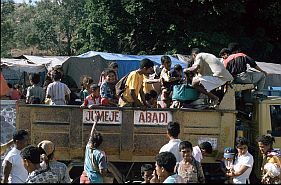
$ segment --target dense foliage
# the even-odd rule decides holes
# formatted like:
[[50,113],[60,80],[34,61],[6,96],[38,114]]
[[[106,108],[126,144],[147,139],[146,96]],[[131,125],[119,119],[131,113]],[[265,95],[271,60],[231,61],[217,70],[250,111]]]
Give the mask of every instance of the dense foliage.
[[46,51],[51,55],[77,55],[90,50],[132,54],[189,54],[191,48],[198,47],[202,50],[217,55],[220,50],[230,42],[239,42],[247,54],[259,61],[281,63],[281,45],[280,41],[281,29],[281,2],[274,0],[266,1],[260,0],[155,0],[42,0],[34,4],[27,4],[15,5],[12,0],[1,0],[1,57],[11,57],[11,49],[21,49],[34,48]]

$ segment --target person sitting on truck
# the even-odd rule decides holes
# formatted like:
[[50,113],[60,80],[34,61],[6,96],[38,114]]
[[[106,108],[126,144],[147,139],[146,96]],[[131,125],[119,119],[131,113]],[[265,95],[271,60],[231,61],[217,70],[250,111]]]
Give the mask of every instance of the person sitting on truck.
[[155,90],[151,90],[150,92],[145,94],[145,98],[147,105],[151,108],[158,108],[157,100],[158,96],[157,92]]
[[40,86],[39,85],[40,79],[40,75],[37,73],[33,73],[35,74],[30,74],[29,76],[30,84],[32,85],[27,88],[26,101],[27,104],[39,104],[43,103],[44,97],[45,99],[45,94],[44,89]]
[[105,77],[104,81],[101,85],[100,90],[101,101],[101,105],[106,106],[117,106],[118,102],[118,98],[117,98],[115,89],[116,79],[116,73],[115,71],[111,69],[112,70],[106,70],[105,73]]
[[84,102],[84,101],[86,98],[90,93],[90,85],[94,82],[92,78],[93,77],[91,77],[87,75],[83,75],[85,76],[81,77],[81,83],[82,87],[80,93],[80,97],[82,102]]
[[238,137],[237,139],[236,137],[236,148],[238,152],[237,152],[233,165],[233,170],[230,171],[226,173],[226,175],[233,178],[233,180],[232,178],[234,184],[249,184],[250,182],[249,177],[251,173],[253,166],[254,161],[253,157],[248,151],[248,142],[246,138],[242,137]]
[[71,183],[70,177],[68,172],[67,167],[64,163],[57,161],[54,157],[55,147],[54,143],[48,140],[42,140],[38,145],[38,146],[41,151],[42,161],[40,164],[41,168],[44,169],[50,168],[58,177],[58,182],[61,183]]
[[100,87],[96,83],[95,85],[94,83],[90,85],[90,95],[87,96],[83,103],[80,107],[83,108],[88,108],[90,109],[94,107],[95,106],[99,106],[101,103],[100,91]]
[[[261,97],[265,97],[263,94],[263,90],[265,82],[265,79],[267,75],[267,72],[263,70],[256,64],[255,60],[245,54],[241,52],[240,53],[240,48],[239,43],[229,43],[228,46],[232,54],[226,59],[224,60],[224,64],[225,68],[229,71],[234,78],[234,83],[248,84],[249,83],[254,84],[256,87],[254,94],[257,98]],[[247,71],[247,64],[248,64],[260,72]]]
[[157,154],[155,158],[156,159],[155,168],[156,173],[160,183],[185,183],[183,178],[175,172],[175,167],[177,162],[175,157],[173,153],[169,152],[162,152],[158,154]]
[[233,78],[230,73],[226,70],[222,63],[221,63],[217,57],[209,53],[205,53],[201,53],[195,54],[196,56],[194,64],[190,67],[185,69],[184,72],[189,72],[195,74],[197,74],[193,77],[192,82],[192,86],[200,92],[206,95],[212,100],[211,105],[211,106],[215,107],[220,103],[219,100],[220,100],[218,96],[214,95],[211,91],[226,84],[226,83],[231,81],[234,79]]
[[21,153],[22,159],[21,161],[28,172],[29,174],[25,182],[26,183],[59,183],[58,178],[57,174],[56,174],[49,169],[42,169],[40,166],[40,150],[39,148],[35,146],[29,145],[23,149]]
[[102,72],[99,79],[98,85],[101,86],[104,82],[106,78],[106,71],[111,70],[113,70],[114,71],[116,76],[116,80],[118,80],[118,64],[115,62],[111,62],[108,67],[109,68],[107,68],[103,71]]
[[169,142],[163,146],[161,148],[159,152],[159,153],[169,151],[167,152],[172,152],[176,158],[177,163],[180,163],[178,162],[182,161],[182,156],[180,152],[179,151],[179,145],[181,141],[182,140],[178,139],[178,136],[180,132],[180,124],[178,122],[170,121],[167,126],[167,135],[169,139]]
[[140,182],[143,183],[150,183],[150,181],[153,176],[153,170],[154,170],[152,165],[150,164],[143,164],[141,167],[141,175],[144,180],[145,181]]
[[171,58],[168,56],[165,55],[161,57],[161,64],[162,64],[164,68],[162,70],[160,74],[161,88],[161,100],[160,102],[161,108],[169,108],[171,104],[172,100],[172,96],[173,84],[176,82],[181,80],[182,79],[181,76],[174,77],[172,76],[170,71],[171,69]]
[[201,162],[201,160],[202,160],[204,156],[212,154],[213,149],[211,143],[206,141],[207,142],[203,142],[198,145],[200,146],[194,146],[193,149],[192,154],[195,159],[199,162]]
[[[143,75],[149,76],[148,75],[154,73],[153,69],[154,63],[149,59],[145,58],[140,61],[140,68],[134,71],[130,72],[130,73],[127,78],[126,83],[125,91],[124,91],[119,99],[119,106],[122,107],[126,106],[129,107],[137,107],[146,108],[147,106],[144,95],[143,88]],[[140,96],[140,99],[137,98]]]
[[51,74],[53,81],[53,82],[48,85],[46,93],[46,98],[50,98],[51,100],[50,105],[65,105],[68,103],[66,102],[70,100],[70,94],[71,92],[67,85],[63,83],[60,81],[61,77],[61,73],[59,71],[55,70],[53,70]]
[[67,104],[72,105],[76,105],[75,100],[75,99],[79,98],[76,94],[78,90],[78,87],[74,79],[70,76],[64,73],[66,72],[63,71],[63,67],[60,65],[58,65],[54,67],[54,70],[56,70],[61,73],[61,82],[67,85],[67,86],[70,90],[71,91],[70,93],[70,97],[68,102],[67,103]]
[[261,177],[262,181],[260,181],[264,184],[280,184],[280,180],[281,182],[280,176],[275,178],[270,178],[270,176],[265,178],[267,171],[265,170],[265,166],[267,163],[271,163],[275,164],[279,167],[279,171],[281,167],[281,162],[280,157],[281,159],[281,153],[280,149],[273,149],[273,143],[275,142],[275,138],[270,135],[260,135],[256,140],[258,144],[260,152],[262,155],[263,160],[261,166]]
[[22,157],[21,159],[20,153],[23,148],[28,145],[28,132],[25,130],[18,130],[13,133],[13,140],[14,146],[8,153],[5,157],[2,164],[3,168],[3,173],[4,177],[2,181],[2,183],[24,183],[28,177],[28,173],[24,166],[22,162]]
[[191,143],[188,141],[182,141],[179,146],[179,151],[181,152],[183,159],[177,166],[176,170],[178,174],[179,175],[188,183],[205,183],[205,179],[202,167],[200,162],[196,161],[194,157],[192,156],[192,152],[193,148]]

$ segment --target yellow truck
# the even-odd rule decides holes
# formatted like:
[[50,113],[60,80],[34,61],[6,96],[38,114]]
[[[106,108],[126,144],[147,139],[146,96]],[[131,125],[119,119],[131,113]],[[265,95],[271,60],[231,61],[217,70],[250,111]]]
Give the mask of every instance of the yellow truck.
[[[235,85],[227,91],[218,109],[214,110],[184,109],[149,109],[145,111],[135,108],[105,107],[99,107],[95,109],[82,109],[78,106],[69,106],[29,105],[19,102],[16,111],[16,125],[17,129],[26,129],[30,130],[30,143],[36,145],[41,141],[46,139],[54,142],[56,146],[56,150],[55,155],[57,160],[65,162],[69,168],[71,178],[75,180],[81,173],[83,169],[84,153],[94,119],[93,115],[97,113],[99,118],[96,128],[98,132],[102,133],[104,140],[101,147],[106,153],[109,161],[109,169],[113,174],[116,182],[120,183],[138,181],[141,179],[140,174],[140,166],[144,163],[149,163],[154,164],[155,160],[155,156],[163,145],[169,141],[166,135],[166,126],[169,121],[178,121],[181,126],[180,140],[190,140],[194,146],[204,141],[208,141],[212,144],[214,151],[211,155],[203,159],[202,163],[205,175],[209,182],[221,182],[223,174],[220,174],[215,170],[218,169],[224,148],[230,146],[234,147],[234,140],[237,135],[248,137],[251,142],[251,149],[257,157],[258,151],[255,139],[257,135],[264,134],[271,132],[276,138],[276,147],[281,147],[280,120],[280,115],[281,97],[270,97],[267,99],[254,101],[251,105],[247,105],[250,112],[246,109],[238,110],[236,106],[235,92],[252,88],[251,84],[246,85]],[[251,113],[253,119],[249,120]]]

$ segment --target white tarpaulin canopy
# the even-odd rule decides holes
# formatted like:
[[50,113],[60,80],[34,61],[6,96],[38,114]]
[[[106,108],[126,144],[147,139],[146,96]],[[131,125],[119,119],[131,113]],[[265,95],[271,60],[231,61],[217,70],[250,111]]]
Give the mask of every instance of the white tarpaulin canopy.
[[29,61],[25,59],[11,59],[1,58],[1,68],[10,68],[8,69],[13,70],[19,72],[19,73],[24,72],[30,73],[43,72],[45,71],[45,65],[41,64],[36,64]]

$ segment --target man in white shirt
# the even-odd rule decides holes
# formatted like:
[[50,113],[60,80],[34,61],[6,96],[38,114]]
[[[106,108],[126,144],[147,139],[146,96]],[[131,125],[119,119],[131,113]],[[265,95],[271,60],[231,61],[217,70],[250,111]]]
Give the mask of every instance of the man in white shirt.
[[4,177],[2,181],[2,183],[25,183],[26,180],[28,176],[28,173],[24,166],[22,162],[22,158],[20,154],[21,150],[28,144],[28,132],[25,130],[18,130],[20,131],[16,131],[13,135],[13,141],[15,145],[8,153],[5,157],[2,164]]
[[200,146],[195,146],[194,145],[192,154],[193,156],[196,160],[196,161],[201,162],[201,161],[203,158],[205,156],[212,153],[213,149],[212,150],[212,146],[209,142],[205,141],[207,142],[203,142],[198,145]]
[[169,142],[163,146],[162,147],[159,152],[159,153],[164,152],[170,152],[174,154],[176,158],[177,162],[177,163],[181,161],[182,160],[182,156],[179,150],[179,145],[181,141],[182,140],[178,139],[178,136],[180,132],[180,124],[177,122],[172,122],[172,121],[168,123],[167,130],[167,135],[169,138]]
[[233,79],[232,75],[226,70],[224,66],[217,57],[209,53],[197,53],[199,54],[195,54],[195,59],[194,64],[190,67],[184,70],[185,73],[189,73],[196,74],[196,75],[192,80],[192,86],[200,92],[206,95],[213,101],[213,105],[215,106],[219,104],[219,97],[210,92],[213,90],[225,84],[229,81],[232,81]]

